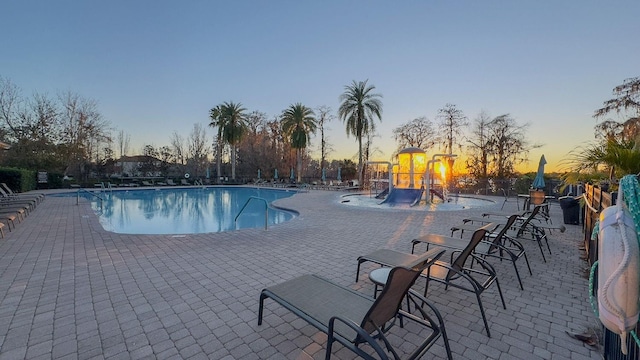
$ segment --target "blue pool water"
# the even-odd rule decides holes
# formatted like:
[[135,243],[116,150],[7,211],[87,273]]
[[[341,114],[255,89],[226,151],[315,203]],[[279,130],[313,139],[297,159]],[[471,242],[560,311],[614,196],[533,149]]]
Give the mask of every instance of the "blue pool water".
[[[296,192],[283,190],[237,187],[215,187],[197,188],[171,188],[132,190],[117,190],[94,193],[104,199],[102,207],[98,198],[84,191],[80,192],[81,196],[88,201],[99,216],[99,220],[105,230],[125,234],[184,234],[222,232],[236,229],[235,217],[250,197],[258,197],[266,200],[269,204],[275,200],[292,196]],[[265,218],[265,201],[252,199],[237,220],[237,229],[248,228],[264,228]],[[268,227],[294,218],[295,213],[269,207],[268,212]],[[70,195],[78,196],[75,192]]]

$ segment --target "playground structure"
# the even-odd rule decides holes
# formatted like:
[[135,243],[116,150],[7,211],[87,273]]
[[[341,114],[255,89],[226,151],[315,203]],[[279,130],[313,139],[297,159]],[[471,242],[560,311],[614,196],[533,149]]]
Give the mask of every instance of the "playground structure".
[[[418,205],[422,202],[432,203],[436,196],[444,202],[448,200],[446,181],[446,173],[451,171],[456,154],[433,154],[431,160],[427,160],[427,154],[421,149],[413,147],[404,149],[398,153],[396,165],[386,161],[372,161],[367,163],[371,165],[386,165],[386,171],[388,179],[380,178],[380,171],[372,171],[372,187],[376,192],[376,198],[384,198],[383,202],[391,205],[400,204]],[[389,184],[378,193],[380,184]],[[373,178],[374,172],[377,176]]]

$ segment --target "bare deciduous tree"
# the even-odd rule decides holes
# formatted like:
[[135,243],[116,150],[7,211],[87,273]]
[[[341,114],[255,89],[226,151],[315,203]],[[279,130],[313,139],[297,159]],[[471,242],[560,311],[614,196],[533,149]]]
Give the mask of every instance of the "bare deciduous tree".
[[18,109],[22,101],[19,88],[8,79],[0,77],[0,119],[3,124],[4,131],[3,132],[3,141],[15,141],[19,138],[18,131],[19,133],[18,118]]
[[210,150],[207,144],[207,137],[205,128],[200,123],[195,123],[187,140],[188,155],[187,156],[187,163],[191,166],[196,177],[201,176],[205,167],[206,167],[207,157]]
[[109,128],[109,123],[102,117],[97,108],[97,103],[93,100],[84,98],[71,92],[67,92],[60,95],[61,108],[62,142],[67,150],[66,152],[67,164],[68,169],[76,168],[80,177],[86,179],[87,174],[85,170],[85,165],[90,158],[93,150],[92,145],[103,142],[110,141]]
[[120,157],[127,156],[129,150],[130,142],[130,135],[125,133],[123,129],[118,132],[117,138],[117,142],[118,146],[119,154]]
[[170,139],[173,156],[176,162],[184,166],[186,159],[185,140],[181,135],[174,131],[172,134]]
[[489,124],[491,121],[490,116],[483,110],[474,120],[471,135],[467,139],[467,156],[466,165],[467,169],[472,176],[481,179],[487,179],[489,174],[489,166],[491,150],[489,135]]
[[529,125],[527,124],[520,125],[508,113],[495,118],[488,123],[488,135],[489,139],[488,143],[491,153],[491,160],[492,166],[491,175],[499,179],[503,179],[512,175],[515,171],[515,166],[528,160],[527,156],[530,150],[540,145],[530,145],[526,139],[525,132]]
[[457,109],[456,105],[452,104],[446,104],[443,108],[438,110],[438,117],[440,121],[439,125],[444,134],[443,138],[444,142],[445,151],[452,155],[454,143],[455,145],[458,139],[462,134],[463,127],[468,126],[468,122],[467,118],[461,110]]
[[415,147],[427,150],[440,141],[437,135],[432,122],[427,118],[423,116],[410,121],[401,125],[393,130],[395,140],[398,145],[397,152],[408,147]]
[[335,119],[335,115],[330,107],[323,105],[316,109],[317,116],[316,118],[321,137],[320,149],[321,151],[321,157],[320,166],[321,170],[326,170],[326,156],[329,151],[331,147],[327,142],[327,138],[325,134],[325,124]]

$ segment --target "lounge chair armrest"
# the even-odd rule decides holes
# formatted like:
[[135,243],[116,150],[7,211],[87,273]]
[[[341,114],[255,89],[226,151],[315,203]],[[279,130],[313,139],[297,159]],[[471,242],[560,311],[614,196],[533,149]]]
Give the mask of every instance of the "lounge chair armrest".
[[380,357],[382,359],[389,359],[386,353],[374,338],[357,324],[351,320],[340,316],[335,316],[330,318],[329,323],[327,334],[328,336],[328,340],[327,352],[325,356],[325,360],[330,358],[331,345],[333,342],[335,337],[334,332],[335,323],[339,322],[347,326],[356,332],[360,338],[370,345]]
[[423,305],[427,305],[431,310],[434,314],[438,320],[439,328],[444,329],[444,322],[442,317],[440,313],[435,306],[422,295],[413,289],[409,289],[409,291],[407,295],[412,303],[414,304],[425,320],[426,320],[433,324],[433,322],[430,317],[426,313],[423,308]]
[[[495,275],[496,273],[495,268],[487,261],[483,258],[474,254],[470,254],[470,257],[472,257],[474,261],[479,263],[481,267],[487,271],[491,275]],[[483,272],[468,268],[465,267],[464,270],[466,271],[477,272],[475,273],[483,274]]]
[[[522,251],[524,250],[524,246],[517,240],[505,234],[503,237],[503,246],[508,249],[510,246],[514,246],[515,247],[519,250]],[[510,245],[505,245],[508,243]]]
[[482,284],[472,277],[466,272],[470,272],[483,273],[469,268],[463,268],[462,271],[456,269],[448,264],[442,263],[436,263],[431,266],[438,266],[447,269],[450,273],[452,272],[456,275],[446,278],[445,281],[448,282],[452,279],[463,278],[469,282],[473,286],[476,291],[481,288],[482,288]]
[[[448,359],[452,360],[452,355],[446,330],[443,318],[441,314],[435,306],[423,296],[414,290],[410,288],[407,296],[410,301],[414,304],[416,309],[420,312],[422,319],[418,318],[414,315],[401,310],[400,311],[401,316],[403,316],[409,319],[417,322],[432,329],[435,332],[430,336],[433,338],[442,335]],[[417,349],[409,358],[419,358],[426,351],[426,347],[422,347]],[[432,318],[424,311],[423,305],[427,305],[431,311],[435,316],[437,320],[437,324],[435,324]]]

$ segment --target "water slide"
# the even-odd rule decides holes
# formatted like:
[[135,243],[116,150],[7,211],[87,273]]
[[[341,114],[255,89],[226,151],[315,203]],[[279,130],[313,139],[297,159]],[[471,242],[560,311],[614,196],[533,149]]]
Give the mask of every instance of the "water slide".
[[387,203],[392,206],[396,204],[408,204],[412,206],[419,202],[422,196],[423,189],[403,189],[393,188],[389,193],[385,199],[381,204]]
[[430,189],[429,192],[433,194],[440,198],[443,201],[445,201],[444,195],[440,192],[434,189]]
[[389,187],[388,187],[374,197],[377,199],[381,199],[386,197],[389,192]]

